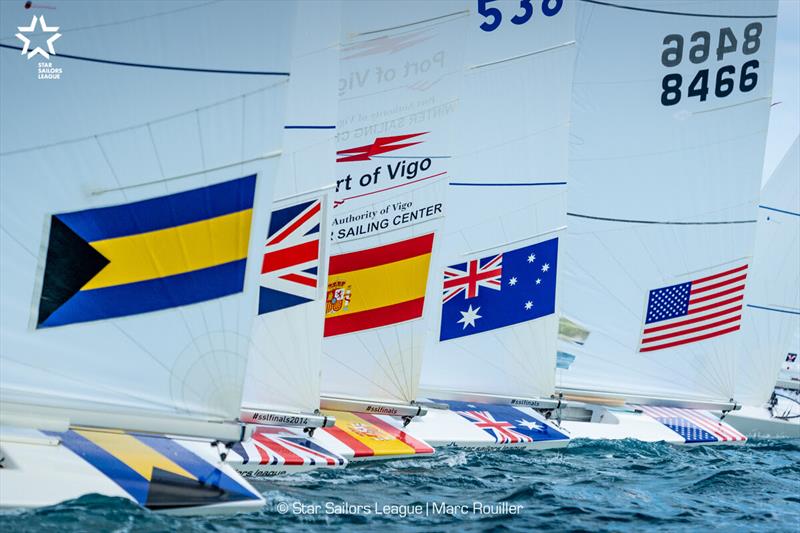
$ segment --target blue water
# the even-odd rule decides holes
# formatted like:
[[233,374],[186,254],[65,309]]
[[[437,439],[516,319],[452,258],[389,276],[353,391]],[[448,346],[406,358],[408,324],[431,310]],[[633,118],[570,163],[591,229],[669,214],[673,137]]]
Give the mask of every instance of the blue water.
[[[142,510],[124,500],[90,496],[45,509],[0,515],[0,529],[16,533],[27,531],[159,531],[170,532],[231,531],[432,531],[533,530],[576,531],[682,531],[693,530],[800,531],[800,440],[757,440],[738,447],[677,447],[661,443],[576,441],[567,450],[548,452],[470,452],[448,449],[431,458],[357,464],[341,470],[321,470],[275,480],[254,483],[270,503],[262,512],[246,515],[184,518],[165,516]],[[488,505],[518,506],[515,516],[472,513],[475,501]],[[374,514],[376,504],[381,511],[384,505],[402,505],[413,514],[415,505],[428,507],[428,515]],[[369,509],[373,514],[329,514],[344,503]],[[452,514],[440,514],[442,502],[460,506]],[[279,503],[290,510],[285,514],[277,513]]]

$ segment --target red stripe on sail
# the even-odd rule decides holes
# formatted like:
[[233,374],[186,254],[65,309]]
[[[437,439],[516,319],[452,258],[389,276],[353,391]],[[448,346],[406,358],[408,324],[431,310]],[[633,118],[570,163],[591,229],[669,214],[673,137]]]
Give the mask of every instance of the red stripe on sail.
[[748,265],[745,265],[726,271],[695,280],[692,281],[692,284],[698,284],[702,283],[716,279],[748,269]]
[[696,304],[706,301],[712,300],[720,297],[735,293],[744,290],[744,285],[738,285],[738,286],[730,288],[726,290],[711,294],[700,297],[690,299],[688,303],[690,306]]
[[267,242],[267,245],[273,245],[281,242],[300,226],[320,211],[321,207],[321,203],[317,203],[301,217]]
[[360,251],[331,256],[329,264],[329,275],[334,275],[396,262],[429,253],[432,249],[434,233],[425,235],[394,243]]
[[742,310],[743,306],[740,305],[735,307],[721,311],[673,323],[669,324],[645,329],[643,334],[647,334],[665,330],[707,320]]
[[285,275],[279,276],[279,278],[288,281],[294,282],[314,288],[318,285],[316,279],[299,275],[295,273],[290,273]]
[[434,449],[426,443],[416,439],[404,431],[388,423],[372,414],[359,413],[358,416],[378,427],[398,440],[414,449],[417,454],[426,454],[433,453]]
[[684,329],[674,332],[657,336],[644,338],[641,343],[649,343],[694,333],[702,331],[738,321],[741,317],[741,315],[737,315],[723,320],[692,328]]
[[[745,280],[747,275],[743,274],[744,275],[739,276],[723,281],[702,287],[696,288],[693,287],[689,294],[694,294],[704,292],[725,286],[734,283]],[[695,282],[691,283],[694,287]]]
[[360,331],[402,322],[421,317],[423,311],[424,297],[415,299],[387,306],[338,316],[326,317],[324,325],[324,333],[325,337]]
[[265,253],[263,259],[261,273],[268,273],[295,265],[311,261],[318,259],[319,245],[318,241],[314,240],[309,242],[304,243],[279,250]]
[[657,346],[645,347],[640,348],[639,352],[645,352],[658,350],[694,342],[723,335],[740,329],[740,324],[735,326],[722,330],[678,341]]
[[336,426],[328,428],[325,428],[325,431],[351,449],[354,453],[354,457],[368,457],[374,455],[374,450],[370,448],[357,439],[340,428]]
[[743,295],[739,295],[739,296],[705,306],[692,309],[689,309],[688,314],[690,315],[699,313],[708,310],[720,307],[743,300]]

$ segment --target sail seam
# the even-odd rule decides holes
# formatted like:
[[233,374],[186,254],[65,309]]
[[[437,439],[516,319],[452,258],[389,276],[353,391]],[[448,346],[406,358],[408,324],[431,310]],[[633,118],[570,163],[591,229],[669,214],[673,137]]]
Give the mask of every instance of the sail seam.
[[443,15],[401,25],[370,31],[352,34],[352,37],[356,37],[370,35],[404,28],[417,25],[444,19],[458,15],[468,14],[469,10],[467,9]]
[[754,18],[777,18],[777,15],[732,15],[684,12],[661,10],[652,9],[629,6],[620,5],[608,2],[604,2],[599,0],[578,0],[586,3],[627,10],[651,13],[694,17],[715,18],[751,19]]
[[539,50],[502,59],[486,63],[474,65],[467,68],[469,70],[473,70],[502,63],[508,62],[540,54],[558,49],[576,44],[575,40],[566,42]]
[[646,220],[626,219],[596,216],[567,212],[568,217],[569,216],[594,220],[629,223],[640,224],[673,225],[715,225],[738,224],[749,224],[756,223],[756,220],[742,220],[720,221],[662,221]]

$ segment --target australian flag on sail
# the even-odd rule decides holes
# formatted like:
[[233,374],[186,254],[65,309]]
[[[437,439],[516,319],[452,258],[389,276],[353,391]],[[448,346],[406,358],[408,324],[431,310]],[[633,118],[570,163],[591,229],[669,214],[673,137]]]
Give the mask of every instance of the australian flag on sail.
[[446,268],[444,274],[442,314],[440,333],[441,341],[479,333],[535,319],[554,313],[555,303],[558,239],[554,239],[455,265]]
[[321,199],[314,199],[272,211],[266,247],[262,263],[258,314],[262,314],[294,306],[314,300],[317,296],[320,247]]

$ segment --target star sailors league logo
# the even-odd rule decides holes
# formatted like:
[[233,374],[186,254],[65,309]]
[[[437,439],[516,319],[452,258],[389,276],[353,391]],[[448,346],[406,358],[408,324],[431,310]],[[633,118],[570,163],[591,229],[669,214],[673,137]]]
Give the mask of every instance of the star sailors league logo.
[[[27,55],[27,60],[38,54],[46,59],[50,59],[50,55],[56,55],[54,48],[53,43],[60,38],[62,34],[58,33],[59,26],[47,26],[44,16],[38,16],[34,15],[29,26],[22,26],[18,27],[19,33],[15,36],[24,44],[20,55]],[[46,41],[47,51],[38,45],[31,49],[31,39],[24,34],[34,32],[37,24],[38,22],[42,32],[46,34],[51,34]]]

